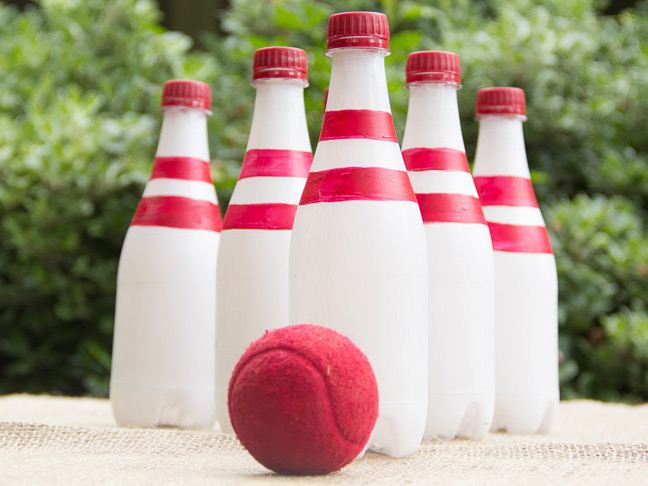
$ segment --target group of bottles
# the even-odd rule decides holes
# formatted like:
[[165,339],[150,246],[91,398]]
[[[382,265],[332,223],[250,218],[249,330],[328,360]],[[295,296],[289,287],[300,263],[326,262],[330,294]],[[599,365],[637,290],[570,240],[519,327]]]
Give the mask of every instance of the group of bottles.
[[350,338],[370,359],[379,385],[379,418],[367,448],[398,458],[416,452],[422,438],[484,437],[490,429],[527,433],[548,431],[557,409],[557,289],[555,264],[544,223],[531,185],[522,132],[525,110],[524,92],[516,88],[480,89],[476,102],[480,127],[473,179],[466,159],[457,102],[460,74],[458,55],[445,52],[416,52],[407,58],[407,84],[410,100],[402,148],[398,144],[391,114],[384,64],[390,42],[386,16],[371,11],[335,14],[329,18],[327,54],[332,58],[330,86],[320,138],[312,158],[302,93],[307,84],[306,52],[292,47],[268,47],[255,52],[253,82],[257,91],[250,136],[239,178],[222,225],[209,170],[206,124],[210,103],[209,86],[194,81],[166,82],[162,95],[163,124],[153,171],[124,242],[118,276],[111,396],[115,416],[120,425],[207,427],[217,418],[222,430],[231,432],[226,403],[228,379],[243,350],[266,330],[299,323],[318,324],[335,329]]

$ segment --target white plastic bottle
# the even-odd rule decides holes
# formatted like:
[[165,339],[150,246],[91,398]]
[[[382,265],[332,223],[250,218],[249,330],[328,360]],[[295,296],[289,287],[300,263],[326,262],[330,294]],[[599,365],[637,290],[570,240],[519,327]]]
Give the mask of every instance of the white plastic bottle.
[[516,88],[489,88],[478,91],[476,109],[480,127],[473,173],[493,242],[495,261],[495,362],[496,402],[492,429],[518,433],[548,432],[557,414],[559,396],[558,373],[558,346],[557,279],[556,266],[546,228],[531,184],[524,142],[522,124],[525,119],[525,99],[523,90]]
[[386,15],[370,12],[349,12],[331,16],[328,25],[328,53],[332,58],[331,80],[323,126],[310,173],[295,218],[290,253],[290,322],[319,324],[332,328],[349,337],[369,358],[378,382],[380,406],[378,420],[368,445],[371,450],[400,458],[416,451],[423,436],[427,404],[427,252],[421,215],[405,168],[393,125],[385,75],[384,58],[388,53],[389,30]]
[[488,432],[492,421],[494,402],[494,316],[493,312],[494,284],[493,252],[490,235],[466,158],[457,103],[457,90],[460,86],[460,67],[458,55],[450,52],[426,51],[409,54],[406,67],[407,85],[410,92],[409,108],[402,146],[405,163],[422,212],[427,239],[429,266],[429,370],[428,409],[425,439],[463,437],[481,440]]
[[252,124],[245,159],[224,220],[218,255],[216,364],[217,418],[222,431],[232,432],[227,405],[228,384],[234,367],[249,344],[262,336],[265,331],[288,325],[288,262],[291,233],[294,217],[312,161],[312,155],[306,121],[303,91],[307,84],[307,59],[304,50],[290,47],[268,47],[255,51],[253,83],[257,91]]
[[153,170],[124,242],[118,270],[115,324],[110,393],[113,412],[118,424],[125,426],[172,426],[192,428],[211,427],[215,421],[214,378],[216,259],[221,217],[210,173],[207,127],[211,98],[209,85],[194,81],[174,80],[164,84],[162,99],[163,122]]

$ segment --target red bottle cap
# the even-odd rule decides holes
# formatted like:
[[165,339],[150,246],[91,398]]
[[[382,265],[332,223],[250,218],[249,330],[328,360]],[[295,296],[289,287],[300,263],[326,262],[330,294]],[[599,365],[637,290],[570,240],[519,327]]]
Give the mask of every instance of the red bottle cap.
[[526,112],[526,108],[525,95],[523,90],[519,88],[509,87],[499,87],[495,88],[490,88],[480,89],[477,94],[476,103],[476,115],[500,114],[505,115],[520,115],[525,116]]
[[161,104],[161,108],[172,106],[182,106],[202,109],[207,111],[211,111],[211,90],[209,85],[203,82],[188,80],[171,80],[164,83],[163,88]]
[[459,56],[453,52],[435,51],[423,51],[421,52],[415,52],[408,55],[406,66],[406,83],[433,82],[440,82],[460,84],[461,78],[461,74]]
[[253,81],[270,78],[289,79],[299,79],[307,82],[308,63],[305,51],[301,49],[292,47],[267,47],[255,50],[253,65]]
[[389,27],[387,18],[385,14],[374,12],[347,12],[332,15],[328,20],[327,47],[327,51],[343,48],[354,48],[389,49]]

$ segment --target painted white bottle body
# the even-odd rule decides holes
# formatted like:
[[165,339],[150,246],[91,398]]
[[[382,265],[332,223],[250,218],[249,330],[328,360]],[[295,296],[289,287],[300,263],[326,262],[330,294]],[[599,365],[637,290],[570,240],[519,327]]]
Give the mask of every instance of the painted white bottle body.
[[[473,174],[481,196],[485,215],[490,227],[493,240],[495,260],[495,345],[496,402],[492,430],[503,430],[519,434],[548,432],[557,415],[559,396],[558,373],[558,331],[557,296],[558,290],[556,266],[543,219],[531,186],[522,128],[523,115],[484,115],[479,118],[480,128]],[[497,184],[522,184],[525,188],[525,201],[511,191],[505,203],[485,194],[489,193],[489,184]],[[512,239],[505,234],[516,227],[519,233]],[[500,198],[507,198],[502,192]]]
[[[374,370],[378,384],[380,401],[379,417],[368,445],[369,449],[395,457],[401,457],[416,452],[424,431],[427,402],[427,256],[422,219],[409,182],[394,131],[388,96],[383,57],[387,51],[341,49],[333,52],[330,88],[323,127],[306,188],[296,215],[290,252],[290,322],[319,324],[335,329],[350,338],[367,356]],[[379,180],[394,189],[394,197],[385,194],[379,185],[372,196],[355,184],[356,177],[363,180]]]
[[[125,426],[174,426],[192,428],[211,427],[214,422],[214,373],[216,261],[220,224],[216,194],[210,178],[202,180],[191,180],[162,177],[153,178],[147,183],[138,213],[142,210],[142,203],[181,204],[180,210],[197,207],[199,221],[189,223],[187,227],[172,227],[176,222],[162,221],[158,224],[150,219],[136,225],[137,213],[127,233],[123,246],[118,270],[115,327],[110,392],[113,412],[118,423]],[[156,164],[164,158],[189,158],[194,166],[193,173],[209,174],[209,157],[206,126],[207,112],[200,109],[178,106],[165,108],[160,138],[156,155]]]
[[439,82],[422,82],[410,85],[410,100],[402,147],[412,184],[422,209],[427,239],[429,280],[429,370],[428,408],[425,439],[463,437],[481,440],[488,432],[492,421],[494,402],[494,273],[492,243],[466,159],[460,123],[455,84]]
[[293,220],[312,161],[311,147],[307,129],[303,93],[305,81],[280,79],[269,79],[256,82],[257,93],[251,130],[241,174],[233,193],[225,219],[218,254],[217,301],[217,385],[217,418],[222,431],[232,433],[227,406],[228,383],[234,367],[247,347],[266,331],[288,325],[288,260]]

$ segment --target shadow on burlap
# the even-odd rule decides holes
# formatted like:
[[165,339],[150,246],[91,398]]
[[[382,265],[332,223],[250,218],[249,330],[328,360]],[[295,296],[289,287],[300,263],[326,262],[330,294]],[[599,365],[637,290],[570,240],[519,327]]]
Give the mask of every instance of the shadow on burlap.
[[122,428],[114,426],[107,400],[22,396],[0,396],[0,483],[53,484],[105,483],[110,484],[288,484],[299,483],[322,484],[544,484],[560,483],[581,484],[648,484],[648,405],[634,407],[585,401],[562,402],[560,420],[551,435],[523,436],[492,434],[483,441],[458,440],[425,442],[418,453],[410,457],[396,460],[371,453],[337,473],[321,477],[288,477],[275,475],[256,463],[232,436],[210,431]]

